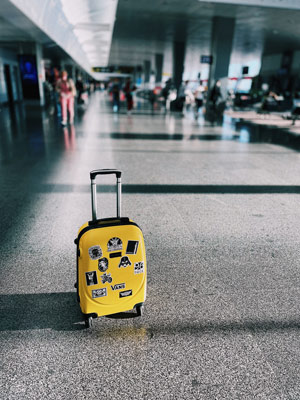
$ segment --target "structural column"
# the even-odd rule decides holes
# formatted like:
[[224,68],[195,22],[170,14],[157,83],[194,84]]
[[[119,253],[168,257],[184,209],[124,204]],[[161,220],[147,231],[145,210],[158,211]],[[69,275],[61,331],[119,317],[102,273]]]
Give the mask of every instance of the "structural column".
[[163,59],[163,54],[156,53],[155,56],[155,71],[156,69],[155,81],[158,83],[162,82],[162,77]]
[[209,79],[209,88],[214,85],[217,80],[221,80],[221,89],[223,93],[226,92],[229,66],[232,48],[235,24],[235,18],[218,17],[214,17],[213,22],[211,45],[212,64],[211,65]]
[[182,81],[182,77],[184,69],[185,48],[185,43],[183,42],[174,42],[173,45],[173,78],[174,84],[177,90],[178,90]]
[[144,83],[149,83],[150,79],[151,69],[151,62],[149,60],[145,60],[144,63]]
[[41,44],[37,43],[36,44],[36,61],[37,69],[38,81],[40,100],[40,105],[43,106],[45,105],[44,86],[45,78],[45,73],[43,61],[42,57],[43,57]]

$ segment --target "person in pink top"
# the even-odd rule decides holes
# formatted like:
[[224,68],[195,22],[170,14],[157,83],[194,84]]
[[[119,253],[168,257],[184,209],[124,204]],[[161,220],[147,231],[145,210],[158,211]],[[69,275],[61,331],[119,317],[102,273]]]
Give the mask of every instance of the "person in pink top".
[[69,112],[69,120],[71,124],[73,124],[74,118],[74,99],[76,95],[76,89],[74,83],[72,79],[68,78],[68,74],[67,71],[61,71],[61,79],[58,80],[56,87],[57,92],[59,93],[61,106],[62,118],[62,125],[67,125],[67,112]]

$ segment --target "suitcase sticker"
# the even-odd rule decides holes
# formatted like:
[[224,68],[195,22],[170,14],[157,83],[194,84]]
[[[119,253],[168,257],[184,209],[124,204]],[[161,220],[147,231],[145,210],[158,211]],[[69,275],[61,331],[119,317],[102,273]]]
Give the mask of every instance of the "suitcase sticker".
[[89,253],[89,255],[92,260],[96,260],[101,258],[102,256],[102,250],[100,246],[97,245],[95,246],[90,247],[88,251]]
[[120,250],[122,250],[122,240],[119,238],[115,237],[110,239],[107,245],[107,251],[110,252]]
[[140,274],[144,273],[144,263],[142,262],[137,262],[139,263],[135,263],[134,266],[134,274]]
[[98,268],[100,272],[105,272],[108,268],[108,259],[104,257],[104,258],[99,259],[98,264]]
[[131,266],[132,264],[128,257],[127,256],[123,256],[120,261],[119,266],[119,268],[124,267],[126,268],[127,266]]
[[102,289],[97,289],[92,291],[92,298],[98,298],[107,296],[107,289],[105,288],[100,288]]
[[86,278],[86,282],[87,286],[96,285],[98,284],[97,274],[96,271],[85,272]]

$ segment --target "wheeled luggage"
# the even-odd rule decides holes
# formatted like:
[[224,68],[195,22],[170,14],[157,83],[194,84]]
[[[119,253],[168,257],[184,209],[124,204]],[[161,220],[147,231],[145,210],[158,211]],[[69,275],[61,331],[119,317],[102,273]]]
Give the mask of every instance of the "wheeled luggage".
[[170,106],[170,111],[173,112],[181,112],[183,111],[184,101],[182,98],[176,98],[175,100],[171,101]]
[[[143,305],[146,295],[146,257],[144,241],[142,232],[138,225],[131,220],[120,216],[121,202],[121,171],[117,170],[100,169],[91,172],[92,220],[82,225],[75,240],[77,247],[77,294],[81,310],[85,317],[86,326],[91,327],[93,318],[131,310],[135,307],[138,317],[143,314]],[[96,175],[116,174],[117,182],[117,218],[97,219],[96,190]]]

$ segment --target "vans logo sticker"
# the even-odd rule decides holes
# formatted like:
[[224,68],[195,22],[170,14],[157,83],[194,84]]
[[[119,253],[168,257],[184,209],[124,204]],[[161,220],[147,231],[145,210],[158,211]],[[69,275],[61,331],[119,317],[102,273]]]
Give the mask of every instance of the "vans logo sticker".
[[92,290],[92,298],[96,298],[105,297],[107,296],[107,288],[102,288],[100,289]]
[[126,291],[120,292],[119,295],[120,298],[128,297],[132,295],[132,290],[128,290]]
[[96,260],[101,258],[102,256],[102,250],[100,246],[97,245],[95,246],[90,247],[88,251],[89,253],[89,255],[92,260]]
[[138,249],[139,242],[137,241],[135,241],[129,240],[127,245],[126,254],[136,254]]
[[85,274],[86,278],[86,282],[87,286],[96,285],[98,284],[97,274],[96,271],[89,271],[91,272],[86,272]]
[[112,283],[112,278],[110,272],[109,274],[103,273],[105,274],[101,275],[102,283],[105,284],[106,282],[111,283]]
[[118,267],[120,268],[123,267],[131,266],[132,264],[128,257],[127,256],[123,256],[121,259]]
[[104,258],[99,259],[98,264],[98,268],[100,272],[105,272],[108,268],[108,259],[104,257]]
[[111,285],[111,288],[113,291],[118,290],[125,289],[125,283],[118,283],[120,284]]
[[144,263],[143,261],[141,262],[135,263],[134,266],[134,274],[137,274],[144,273]]
[[122,250],[122,240],[120,238],[114,237],[109,240],[107,246],[107,251],[110,252],[120,250]]

